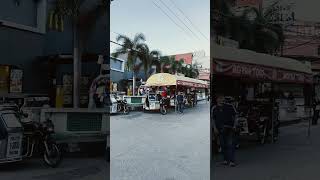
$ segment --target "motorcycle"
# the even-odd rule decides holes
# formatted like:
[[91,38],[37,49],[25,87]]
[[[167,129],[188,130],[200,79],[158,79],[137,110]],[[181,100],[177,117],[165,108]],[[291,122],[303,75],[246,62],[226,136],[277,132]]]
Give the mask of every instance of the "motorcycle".
[[130,109],[128,105],[126,100],[117,100],[117,111],[119,112],[123,112],[124,114],[128,114],[130,111]]
[[48,120],[42,123],[34,122],[30,122],[22,123],[22,124],[24,128],[24,133],[23,146],[25,151],[23,156],[26,157],[32,157],[35,151],[36,146],[40,154],[42,154],[44,162],[49,166],[54,168],[58,166],[60,163],[62,159],[62,155],[61,151],[57,145],[52,137],[52,134],[54,134],[54,126],[51,120]]

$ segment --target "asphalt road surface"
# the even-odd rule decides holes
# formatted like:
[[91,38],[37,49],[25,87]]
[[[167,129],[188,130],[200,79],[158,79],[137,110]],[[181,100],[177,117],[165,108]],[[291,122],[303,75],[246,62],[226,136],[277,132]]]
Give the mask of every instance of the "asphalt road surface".
[[172,111],[165,115],[158,113],[154,113],[132,112],[128,115],[119,115],[111,116],[111,161],[110,165],[111,175],[111,180],[204,180],[210,179],[210,154],[209,136],[210,132],[209,125],[209,103],[201,102],[194,108],[186,109],[184,114],[179,114]]

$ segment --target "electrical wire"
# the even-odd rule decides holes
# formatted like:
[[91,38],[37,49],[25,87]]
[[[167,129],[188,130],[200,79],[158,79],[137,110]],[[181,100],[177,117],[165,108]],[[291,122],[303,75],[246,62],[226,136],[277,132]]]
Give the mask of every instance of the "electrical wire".
[[178,9],[180,13],[184,15],[184,16],[190,23],[194,28],[195,29],[202,35],[205,39],[210,41],[208,37],[207,39],[207,36],[202,33],[202,32],[192,21],[183,11],[182,9],[181,11],[181,7],[180,9],[177,4],[172,0],[170,0],[173,5]]
[[186,25],[183,21],[184,20],[181,20],[179,16],[169,7],[168,7],[166,3],[165,3],[161,0],[157,0],[159,1],[174,15],[188,30],[198,39],[200,40],[200,38],[189,28],[190,27]]
[[155,6],[161,10],[159,11],[162,11],[174,24],[187,34],[188,37],[190,37],[189,33],[175,21],[163,10],[160,6],[153,1],[152,2],[154,5]]

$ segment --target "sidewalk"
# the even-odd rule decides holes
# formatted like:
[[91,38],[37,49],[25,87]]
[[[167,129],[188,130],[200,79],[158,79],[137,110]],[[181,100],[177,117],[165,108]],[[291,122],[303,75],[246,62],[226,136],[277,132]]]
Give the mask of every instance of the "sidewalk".
[[267,144],[263,146],[253,145],[249,147],[244,147],[237,151],[236,156],[239,164],[236,168],[231,168],[219,165],[219,161],[221,160],[221,156],[217,158],[218,160],[214,168],[214,171],[211,175],[217,180],[244,179],[251,180],[255,180],[259,179],[264,180],[301,180],[305,179],[312,180],[318,180],[320,176],[318,172],[320,157],[319,148],[320,150],[320,141],[317,140],[320,135],[320,126],[312,126],[311,131],[311,136],[307,138],[308,126],[307,122],[281,128],[279,142],[272,144]]

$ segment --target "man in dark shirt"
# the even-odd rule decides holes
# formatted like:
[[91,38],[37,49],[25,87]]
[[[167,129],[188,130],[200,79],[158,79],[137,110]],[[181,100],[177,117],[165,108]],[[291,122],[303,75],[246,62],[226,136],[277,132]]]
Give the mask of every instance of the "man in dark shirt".
[[177,99],[178,111],[181,113],[183,113],[183,109],[184,97],[182,93],[183,92],[179,92],[178,96],[177,94]]
[[223,164],[225,165],[229,165],[232,167],[236,166],[235,161],[235,132],[236,122],[235,118],[236,114],[236,111],[233,105],[224,103],[224,97],[222,96],[218,96],[217,99],[217,105],[212,108],[211,116],[212,118],[212,123],[214,130],[215,133],[219,134],[219,138],[221,147],[224,155],[224,160]]

